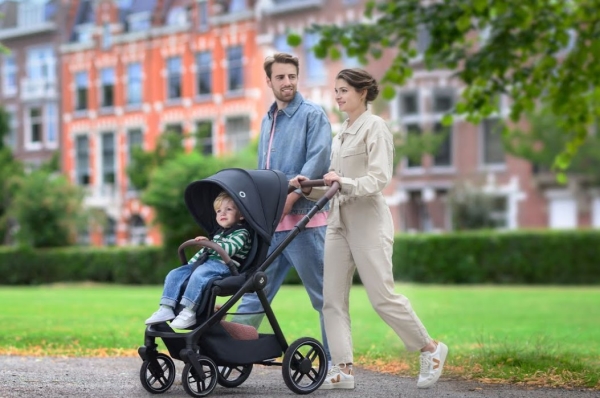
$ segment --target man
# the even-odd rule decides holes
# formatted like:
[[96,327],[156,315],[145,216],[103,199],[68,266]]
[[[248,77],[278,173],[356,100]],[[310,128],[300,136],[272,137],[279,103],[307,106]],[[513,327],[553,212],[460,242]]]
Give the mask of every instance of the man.
[[[262,121],[259,142],[258,169],[273,169],[283,171],[289,180],[300,174],[311,179],[320,179],[327,173],[330,161],[332,135],[331,126],[326,114],[320,106],[303,98],[297,90],[299,66],[297,57],[282,52],[266,58],[264,65],[267,85],[272,89],[275,100]],[[268,282],[264,292],[271,303],[291,267],[295,268],[307,291],[314,309],[318,311],[320,319],[323,343],[329,360],[329,351],[326,339],[322,313],[323,297],[323,270],[324,242],[326,226],[326,213],[322,211],[314,215],[304,231],[300,232],[266,270]],[[287,196],[282,218],[273,237],[269,253],[279,245],[298,222],[314,207],[314,203],[304,198],[298,189]],[[263,310],[257,295],[249,292],[243,298],[236,312],[240,313],[259,312]],[[236,316],[236,322],[250,324],[258,328],[264,314]]]

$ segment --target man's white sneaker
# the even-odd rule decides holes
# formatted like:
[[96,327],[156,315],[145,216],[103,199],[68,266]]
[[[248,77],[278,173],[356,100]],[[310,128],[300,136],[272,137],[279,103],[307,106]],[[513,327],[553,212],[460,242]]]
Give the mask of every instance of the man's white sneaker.
[[418,388],[428,388],[435,384],[441,375],[448,351],[448,347],[444,344],[438,341],[436,350],[432,353],[427,351],[420,354],[420,372],[417,384]]
[[350,372],[349,374],[345,373],[339,366],[335,365],[328,372],[324,382],[319,388],[324,390],[335,389],[354,389],[355,386],[353,372],[352,368],[349,368]]
[[152,316],[145,321],[145,325],[152,325],[164,322],[169,321],[175,318],[175,315],[171,307],[161,305],[157,311],[152,314]]
[[171,327],[177,329],[185,329],[190,327],[196,324],[196,315],[194,311],[187,309],[189,308],[184,308],[174,320],[170,324]]

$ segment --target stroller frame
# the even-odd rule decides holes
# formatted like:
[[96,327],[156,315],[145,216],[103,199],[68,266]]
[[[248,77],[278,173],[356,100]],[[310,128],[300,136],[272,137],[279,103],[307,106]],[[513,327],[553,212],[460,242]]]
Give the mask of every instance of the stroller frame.
[[[186,264],[185,248],[192,246],[207,246],[217,251],[232,271],[232,276],[214,279],[203,293],[198,312],[199,323],[189,332],[181,333],[175,332],[166,322],[146,327],[143,345],[137,351],[143,362],[140,372],[140,381],[146,390],[154,394],[166,392],[175,381],[175,366],[172,358],[185,362],[182,374],[182,385],[188,394],[195,397],[208,396],[218,384],[230,388],[239,386],[249,377],[254,364],[269,366],[281,366],[284,382],[296,394],[308,394],[318,389],[324,380],[328,369],[324,346],[317,340],[310,337],[301,337],[289,345],[263,289],[268,283],[265,271],[299,233],[303,231],[312,217],[325,206],[340,186],[335,183],[270,254],[266,256],[268,246],[264,244],[260,247],[260,235],[270,244],[270,234],[274,231],[283,210],[283,204],[278,202],[271,226],[265,231],[254,231],[253,247],[256,252],[250,268],[243,269],[240,275],[227,254],[220,246],[209,240],[198,241],[192,240],[186,241],[179,247],[178,252],[182,264]],[[274,334],[259,333],[257,340],[235,340],[223,327],[221,322],[243,295],[250,292],[256,292]],[[207,214],[201,215],[199,209],[205,204],[197,204],[189,198],[188,192],[193,192],[193,184],[209,182],[216,184],[217,190],[229,188],[219,179],[244,174],[261,176],[265,173],[275,173],[280,185],[286,183],[279,193],[285,204],[285,196],[295,188],[288,186],[284,173],[272,170],[257,170],[225,169],[206,179],[190,184],[186,190],[186,204],[198,222],[204,227]],[[162,339],[169,352],[170,356],[157,351],[156,337]],[[215,310],[217,296],[231,296],[219,309]],[[322,180],[303,182],[302,187],[324,185]],[[257,265],[263,255],[267,258]],[[238,315],[263,314],[259,312]],[[243,213],[244,207],[236,202]],[[283,355],[282,361],[275,361]],[[204,202],[210,202],[210,197]]]

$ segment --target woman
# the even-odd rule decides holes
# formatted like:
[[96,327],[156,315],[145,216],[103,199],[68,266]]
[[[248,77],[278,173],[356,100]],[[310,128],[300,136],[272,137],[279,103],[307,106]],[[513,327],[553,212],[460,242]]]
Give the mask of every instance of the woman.
[[[336,99],[340,110],[346,112],[348,118],[342,126],[341,131],[333,140],[331,165],[329,171],[323,178],[326,186],[338,181],[341,188],[331,201],[331,208],[327,222],[324,261],[324,300],[323,313],[333,365],[321,389],[354,389],[352,336],[349,313],[349,296],[354,270],[357,269],[370,301],[378,314],[398,335],[409,351],[420,350],[420,372],[417,385],[420,389],[430,387],[440,378],[448,350],[447,346],[431,339],[407,298],[394,292],[394,282],[392,270],[392,258],[394,231],[392,216],[381,191],[390,183],[393,173],[393,137],[384,120],[369,111],[367,104],[375,100],[379,92],[376,80],[367,72],[361,69],[344,69],[338,73],[335,87]],[[302,188],[303,193],[310,199],[317,200],[325,190],[321,189]],[[289,183],[298,188],[306,178],[300,174]]]

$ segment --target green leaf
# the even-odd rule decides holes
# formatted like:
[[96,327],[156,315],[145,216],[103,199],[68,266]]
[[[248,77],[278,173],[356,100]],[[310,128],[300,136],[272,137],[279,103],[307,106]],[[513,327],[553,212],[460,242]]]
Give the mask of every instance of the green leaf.
[[300,45],[302,42],[302,36],[296,33],[289,33],[287,37],[287,44],[292,47],[296,47]]
[[451,126],[453,123],[453,116],[450,114],[445,114],[442,118],[442,120],[441,121],[443,126]]
[[385,85],[383,88],[382,93],[382,97],[387,100],[391,100],[395,97],[396,93],[394,87],[393,87],[389,85]]
[[334,60],[338,60],[340,59],[342,54],[341,54],[340,50],[336,47],[331,47],[329,50],[329,55],[330,59]]
[[456,21],[456,25],[458,29],[462,32],[466,32],[470,30],[471,28],[471,19],[470,15],[463,15]]

